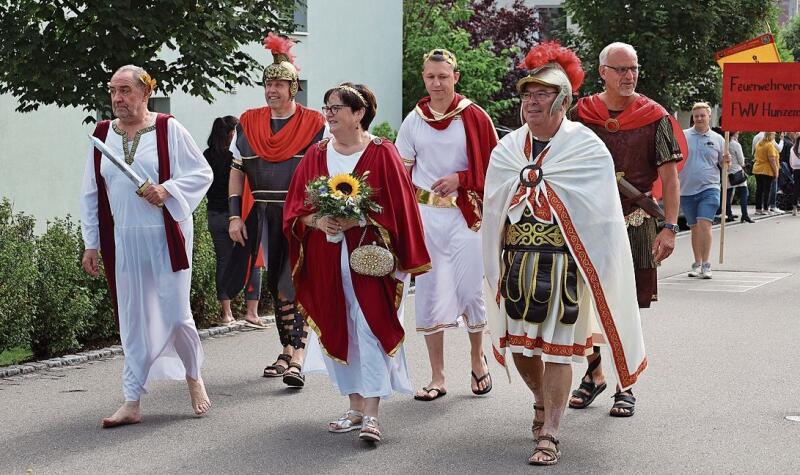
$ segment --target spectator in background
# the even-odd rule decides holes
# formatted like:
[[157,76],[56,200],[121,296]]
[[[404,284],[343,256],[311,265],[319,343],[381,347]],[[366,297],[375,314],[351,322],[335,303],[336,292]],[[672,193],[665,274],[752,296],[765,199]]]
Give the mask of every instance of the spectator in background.
[[692,117],[694,126],[684,130],[688,145],[689,152],[686,164],[679,174],[681,194],[681,206],[691,231],[691,238],[694,261],[688,274],[690,277],[711,278],[711,265],[709,258],[712,241],[712,226],[716,211],[720,203],[720,169],[724,161],[730,159],[730,155],[723,153],[724,138],[710,129],[711,109],[706,102],[697,102],[692,109]]
[[[732,200],[734,193],[738,196],[741,207],[741,222],[754,223],[748,214],[748,208],[749,192],[747,184],[747,179],[743,182],[736,185],[729,185],[729,189],[727,194],[726,211],[728,221],[732,221],[735,219],[732,210]],[[729,148],[729,152],[731,156],[731,162],[728,174],[733,174],[743,169],[745,162],[741,144],[738,141],[739,132],[733,132],[730,137]]]
[[795,186],[792,201],[792,215],[796,217],[798,210],[798,200],[800,197],[800,138],[800,132],[795,132],[795,141],[793,146],[790,150],[790,155],[789,164],[792,169]]
[[[212,237],[216,259],[216,278],[217,297],[223,310],[220,321],[221,325],[229,325],[235,322],[231,308],[231,298],[227,295],[222,278],[233,248],[234,244],[228,233],[229,214],[228,209],[228,183],[233,156],[229,148],[236,126],[240,122],[234,116],[217,117],[213,123],[211,132],[207,140],[208,147],[203,153],[214,174],[213,182],[207,193],[207,211],[208,229]],[[253,267],[245,295],[247,310],[245,319],[249,327],[264,328],[257,314],[261,285],[261,268]]]
[[[763,210],[772,213],[776,212],[777,190],[778,190],[777,181],[777,176],[770,186],[768,200],[768,206]],[[782,153],[784,146],[784,133],[781,132],[779,139],[775,133],[773,141],[778,153]],[[767,132],[760,132],[753,137],[752,147],[752,151],[755,161],[755,153],[757,146],[762,140],[764,136]],[[779,163],[777,167],[781,167]]]
[[778,148],[774,141],[775,137],[775,132],[768,132],[763,135],[762,141],[758,142],[754,150],[754,158],[753,173],[756,178],[756,198],[755,205],[756,209],[755,214],[760,215],[768,214],[769,198],[771,188],[777,180],[778,174],[779,153]]

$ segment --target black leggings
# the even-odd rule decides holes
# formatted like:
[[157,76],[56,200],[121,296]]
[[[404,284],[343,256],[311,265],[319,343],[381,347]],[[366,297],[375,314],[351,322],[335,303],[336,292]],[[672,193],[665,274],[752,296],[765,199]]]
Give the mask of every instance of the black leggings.
[[756,183],[755,206],[756,210],[767,210],[769,206],[770,188],[774,179],[771,175],[755,174]]

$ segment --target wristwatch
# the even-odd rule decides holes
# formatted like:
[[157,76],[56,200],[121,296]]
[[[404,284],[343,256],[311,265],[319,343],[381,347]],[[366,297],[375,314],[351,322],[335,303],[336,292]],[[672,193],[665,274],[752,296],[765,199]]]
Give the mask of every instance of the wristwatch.
[[665,223],[662,226],[663,229],[667,229],[671,231],[675,234],[677,234],[680,230],[679,226],[677,224]]

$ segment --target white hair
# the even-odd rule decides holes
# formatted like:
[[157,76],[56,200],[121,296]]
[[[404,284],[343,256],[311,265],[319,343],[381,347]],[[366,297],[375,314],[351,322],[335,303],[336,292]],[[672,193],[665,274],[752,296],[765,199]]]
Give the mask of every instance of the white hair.
[[605,65],[609,54],[614,50],[621,49],[626,50],[631,53],[638,62],[638,56],[636,51],[632,45],[626,43],[620,42],[613,42],[605,47],[599,54],[599,65]]
[[115,71],[114,75],[124,72],[130,72],[132,78],[137,85],[143,89],[147,87],[139,78],[144,74],[148,74],[146,70],[139,66],[129,64],[123,66],[119,68]]

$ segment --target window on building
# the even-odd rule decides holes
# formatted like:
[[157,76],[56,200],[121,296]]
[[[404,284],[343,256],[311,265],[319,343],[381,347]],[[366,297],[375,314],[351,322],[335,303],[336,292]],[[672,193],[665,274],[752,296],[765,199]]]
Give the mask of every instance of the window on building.
[[536,14],[540,24],[539,37],[539,41],[547,41],[556,39],[567,30],[567,15],[562,7],[554,6],[541,6],[535,8]]
[[166,114],[170,114],[170,97],[151,97],[148,101],[148,110],[155,112]]
[[293,18],[295,25],[295,32],[304,33],[308,31],[307,18],[307,5],[305,1],[297,3],[296,5]]

